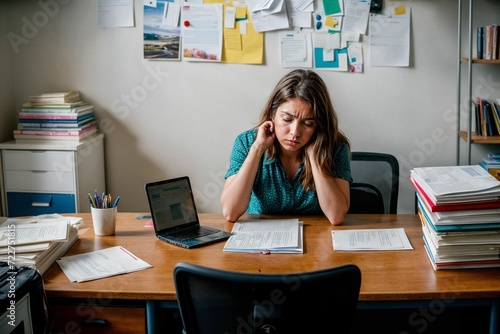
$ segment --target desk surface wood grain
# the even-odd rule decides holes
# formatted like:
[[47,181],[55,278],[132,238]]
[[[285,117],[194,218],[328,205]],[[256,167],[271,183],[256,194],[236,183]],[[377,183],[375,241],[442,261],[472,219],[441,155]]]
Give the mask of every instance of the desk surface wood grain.
[[[361,269],[362,277],[360,300],[366,301],[423,300],[440,299],[445,300],[500,297],[500,269],[467,269],[434,271],[425,253],[419,216],[410,214],[394,215],[348,215],[342,226],[333,226],[323,217],[308,216],[299,218],[304,222],[304,254],[259,254],[223,252],[224,241],[196,249],[185,249],[157,240],[152,228],[144,226],[147,221],[135,219],[140,213],[125,213],[119,212],[117,220],[116,236],[94,236],[90,213],[70,214],[84,219],[79,240],[66,255],[73,255],[119,245],[124,247],[154,267],[146,270],[82,283],[71,283],[56,263],[44,276],[46,293],[51,298],[92,298],[158,300],[176,300],[173,278],[173,269],[177,262],[189,262],[216,268],[254,273],[279,273],[304,272],[353,263]],[[401,251],[365,251],[347,252],[333,251],[331,230],[378,228],[391,228],[404,227],[414,249]],[[232,225],[219,214],[200,214],[202,225],[214,226],[230,232]],[[243,219],[258,218],[278,218],[270,216],[244,216]]]

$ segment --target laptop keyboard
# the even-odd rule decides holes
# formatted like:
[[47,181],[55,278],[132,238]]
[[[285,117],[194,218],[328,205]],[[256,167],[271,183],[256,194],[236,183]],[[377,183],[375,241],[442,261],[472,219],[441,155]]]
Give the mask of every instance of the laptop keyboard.
[[179,232],[171,235],[171,237],[172,237],[178,240],[183,241],[192,239],[208,235],[214,233],[215,230],[209,228],[203,227],[200,228],[196,230]]

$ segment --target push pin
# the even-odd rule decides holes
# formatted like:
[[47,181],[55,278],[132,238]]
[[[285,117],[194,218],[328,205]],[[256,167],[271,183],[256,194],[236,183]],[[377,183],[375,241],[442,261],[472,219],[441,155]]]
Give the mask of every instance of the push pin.
[[185,27],[189,27],[190,25],[189,21],[184,21],[184,25]]

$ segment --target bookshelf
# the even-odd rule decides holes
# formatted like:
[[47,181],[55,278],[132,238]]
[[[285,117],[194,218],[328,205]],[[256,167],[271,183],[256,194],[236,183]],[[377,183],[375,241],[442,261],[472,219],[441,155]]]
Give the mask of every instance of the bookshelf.
[[[483,136],[472,134],[471,137],[471,144],[500,144],[500,136]],[[459,134],[461,139],[465,141],[468,141],[468,133],[465,131],[460,131]]]
[[[472,144],[500,144],[500,136],[483,136],[477,135],[472,131],[473,111],[472,101],[473,97],[473,65],[479,66],[483,65],[488,66],[500,65],[500,59],[478,59],[473,57],[473,50],[477,50],[477,46],[474,42],[474,37],[477,33],[473,23],[474,0],[465,0],[467,1],[458,0],[458,44],[457,87],[457,127],[458,131],[457,140],[457,164],[461,164],[461,141],[466,143],[466,158],[467,164],[471,164],[471,156]],[[468,115],[466,122],[467,131],[461,130],[462,121],[460,115]],[[462,56],[462,39],[467,35],[467,44],[464,49],[466,50],[467,56]],[[462,24],[463,19],[467,19],[467,29],[463,29]],[[465,78],[462,78],[462,67],[466,65],[466,71]],[[467,13],[463,13],[464,3],[468,8]]]

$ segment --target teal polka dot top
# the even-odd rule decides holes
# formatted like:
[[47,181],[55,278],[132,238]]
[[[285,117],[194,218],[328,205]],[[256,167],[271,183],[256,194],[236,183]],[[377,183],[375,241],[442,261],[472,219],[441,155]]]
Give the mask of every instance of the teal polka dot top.
[[[292,214],[323,215],[317,197],[316,190],[306,191],[302,186],[298,180],[303,169],[303,165],[300,166],[292,181],[290,182],[278,158],[268,161],[265,155],[261,158],[259,169],[257,173],[248,207],[246,213],[251,214]],[[227,172],[224,177],[226,178],[237,173],[241,167],[247,156],[251,146],[256,138],[257,130],[253,129],[242,133],[235,140],[230,159],[230,164]],[[347,144],[343,143],[337,147],[334,157],[334,163],[336,170],[332,172],[336,177],[352,182],[350,167],[350,154]]]

